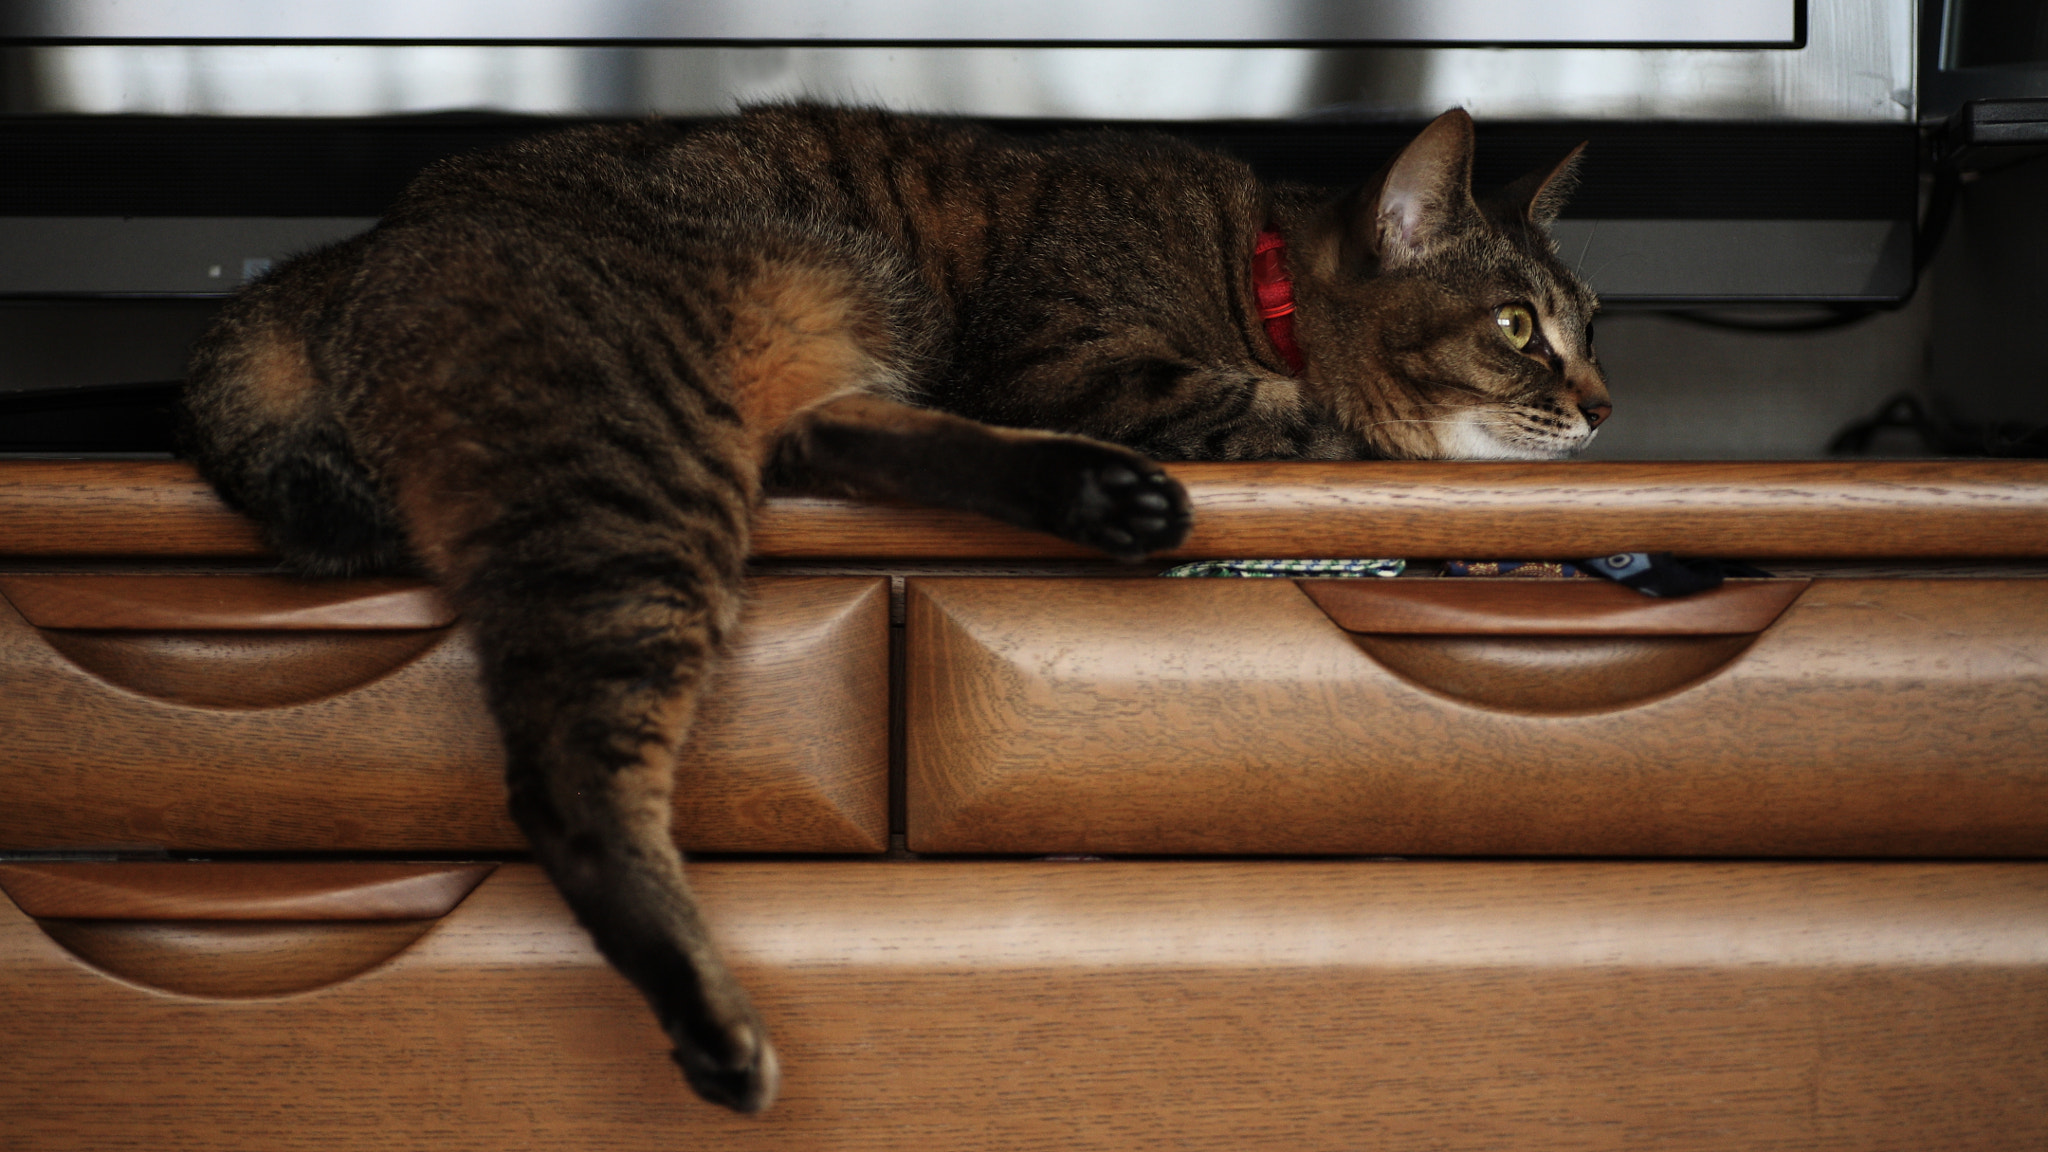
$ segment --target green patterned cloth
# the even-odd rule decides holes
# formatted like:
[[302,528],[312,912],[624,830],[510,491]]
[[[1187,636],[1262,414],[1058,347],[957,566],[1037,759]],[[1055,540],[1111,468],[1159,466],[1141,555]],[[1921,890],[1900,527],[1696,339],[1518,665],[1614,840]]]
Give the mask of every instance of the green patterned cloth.
[[1333,578],[1400,576],[1407,562],[1402,559],[1222,559],[1193,562],[1179,565],[1158,574],[1164,577],[1238,577],[1271,578],[1310,577]]

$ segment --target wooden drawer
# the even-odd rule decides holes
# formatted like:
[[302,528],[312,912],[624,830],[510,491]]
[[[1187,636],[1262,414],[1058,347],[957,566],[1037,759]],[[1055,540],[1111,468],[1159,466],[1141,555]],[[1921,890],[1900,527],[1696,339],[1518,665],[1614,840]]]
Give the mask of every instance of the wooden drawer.
[[911,580],[907,608],[907,834],[912,849],[935,852],[1979,856],[2038,857],[2048,840],[2048,581],[2017,579],[1746,582],[1697,598],[1662,603],[1595,582],[945,579]]
[[[408,889],[393,864],[359,884],[334,875],[224,883],[239,894],[268,889],[267,920],[221,921],[235,899],[202,899],[221,876],[133,881],[0,870],[0,882],[59,936],[129,933],[140,941],[108,976],[0,899],[0,1107],[9,1150],[295,1148],[856,1150],[1415,1149],[1910,1150],[2035,1149],[2048,1115],[2048,866],[2019,864],[1149,863],[943,863],[922,862],[700,865],[695,886],[776,1035],[786,1070],[783,1098],[766,1115],[737,1118],[688,1096],[639,997],[601,962],[533,867],[502,864],[465,897],[444,864]],[[178,953],[168,970],[262,969],[246,939],[383,925],[411,932],[384,960],[295,993],[161,992],[137,966],[148,949]],[[353,888],[380,891],[381,921],[319,919],[348,912]]]
[[[143,845],[185,850],[489,852],[525,847],[504,809],[500,746],[477,683],[474,652],[448,610],[424,587],[389,581],[301,581],[269,576],[0,576],[0,850]],[[756,580],[748,613],[687,751],[676,794],[677,839],[687,848],[715,851],[862,852],[883,850],[887,844],[888,592],[884,578],[788,577]]]

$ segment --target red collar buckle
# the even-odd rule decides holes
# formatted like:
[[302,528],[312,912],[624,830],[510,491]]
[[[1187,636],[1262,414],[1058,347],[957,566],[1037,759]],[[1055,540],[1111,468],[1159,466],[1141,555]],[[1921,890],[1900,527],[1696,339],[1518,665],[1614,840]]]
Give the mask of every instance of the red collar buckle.
[[1269,339],[1295,376],[1304,370],[1305,360],[1294,337],[1292,316],[1296,309],[1286,260],[1286,241],[1276,229],[1266,228],[1258,234],[1252,257],[1252,281],[1260,315]]

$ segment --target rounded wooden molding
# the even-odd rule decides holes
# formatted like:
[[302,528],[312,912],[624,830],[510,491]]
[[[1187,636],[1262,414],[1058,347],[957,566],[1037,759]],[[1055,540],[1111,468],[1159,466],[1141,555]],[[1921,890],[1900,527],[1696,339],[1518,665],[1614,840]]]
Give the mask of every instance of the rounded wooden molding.
[[[2016,558],[2048,556],[2048,462],[2013,460],[1711,462],[1324,462],[1172,464],[1195,505],[1194,533],[1174,557],[1475,557],[1571,559],[1623,551],[1664,551],[1730,558]],[[253,524],[229,510],[183,461],[24,461],[0,461],[0,554],[18,557],[253,559],[269,556]],[[765,502],[751,535],[756,556],[767,558],[1006,559],[1097,556],[1077,545],[959,511],[880,502],[778,495]]]

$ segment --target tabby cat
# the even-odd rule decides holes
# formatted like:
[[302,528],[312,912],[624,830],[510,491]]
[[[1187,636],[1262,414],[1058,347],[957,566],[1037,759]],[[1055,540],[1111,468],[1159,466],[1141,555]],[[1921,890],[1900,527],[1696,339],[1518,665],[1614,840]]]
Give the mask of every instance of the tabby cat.
[[1243,163],[1159,136],[1081,133],[1025,143],[961,124],[821,107],[782,105],[687,130],[658,122],[566,130],[435,164],[370,233],[290,261],[236,298],[195,351],[186,397],[190,452],[230,504],[254,516],[287,560],[316,575],[423,569],[447,587],[473,632],[490,705],[503,733],[511,813],[598,948],[651,1001],[688,1081],[706,1100],[752,1112],[775,1097],[779,1066],[761,1021],[708,938],[670,838],[671,774],[709,668],[739,614],[752,511],[770,483],[963,507],[1132,559],[1179,544],[1190,526],[1187,498],[1154,459],[1548,458],[1582,447],[1610,408],[1588,336],[1594,297],[1556,258],[1546,232],[1570,184],[1578,153],[1482,202],[1471,195],[1472,125],[1462,110],[1438,118],[1367,186],[1343,196],[1258,182]]

